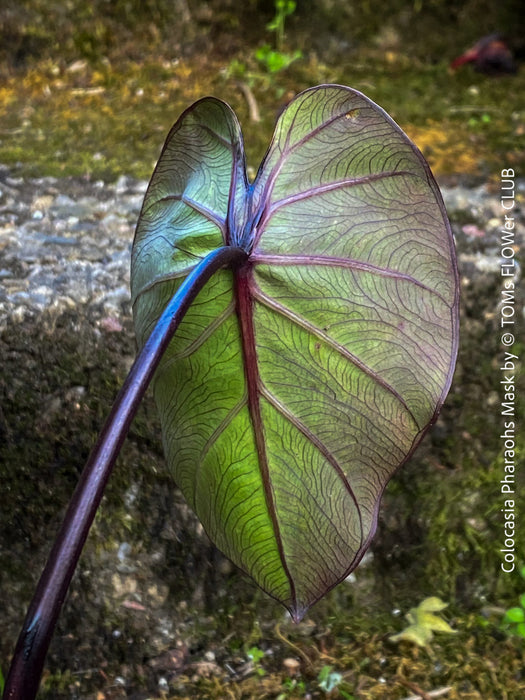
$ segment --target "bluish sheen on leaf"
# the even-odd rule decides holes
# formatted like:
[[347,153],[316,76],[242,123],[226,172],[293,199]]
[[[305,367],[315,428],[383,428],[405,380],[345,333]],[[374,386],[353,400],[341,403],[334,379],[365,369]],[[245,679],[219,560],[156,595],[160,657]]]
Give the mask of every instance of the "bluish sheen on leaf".
[[170,297],[187,274],[210,251],[225,244],[243,247],[250,256],[242,268],[219,271],[206,285],[190,309],[157,370],[154,390],[162,421],[164,447],[173,476],[208,533],[221,550],[300,619],[309,606],[356,568],[374,533],[381,494],[393,473],[412,453],[440,409],[451,382],[458,341],[458,283],[453,241],[439,190],[420,152],[384,111],[360,93],[344,86],[324,85],[302,92],[287,106],[277,123],[273,140],[253,184],[248,184],[240,126],[229,106],[213,97],[198,101],[184,113],[169,134],[146,195],[135,238],[132,259],[132,298],[137,337],[142,346]]

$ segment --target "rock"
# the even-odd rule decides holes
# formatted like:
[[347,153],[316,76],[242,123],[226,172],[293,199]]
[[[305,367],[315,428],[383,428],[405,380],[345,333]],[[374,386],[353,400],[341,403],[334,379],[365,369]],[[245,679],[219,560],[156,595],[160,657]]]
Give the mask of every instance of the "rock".
[[[147,182],[123,175],[112,185],[72,178],[59,179],[51,177],[24,179],[11,177],[8,168],[0,166],[0,331],[9,320],[24,319],[50,311],[56,315],[76,304],[88,305],[99,317],[103,315],[122,319],[130,316],[129,273],[131,245]],[[442,192],[449,215],[462,224],[453,226],[457,241],[460,261],[465,267],[466,279],[471,280],[473,275],[496,274],[499,262],[499,234],[503,213],[498,192],[492,192],[486,184],[472,187],[457,184],[452,187],[443,187]],[[525,225],[523,213],[516,207],[516,241],[522,240]],[[517,181],[516,192],[524,190],[525,182]]]
[[283,667],[286,672],[288,676],[292,677],[298,675],[300,671],[300,662],[294,658],[289,657],[284,659],[282,663]]
[[0,329],[5,328],[8,319],[20,320],[49,311],[56,315],[70,307],[72,302],[98,308],[107,315],[129,315],[129,273],[131,242],[147,183],[123,177],[113,186],[65,178],[58,189],[56,178],[20,179],[10,178],[8,169],[1,168],[0,173],[0,265],[2,284],[0,295]]

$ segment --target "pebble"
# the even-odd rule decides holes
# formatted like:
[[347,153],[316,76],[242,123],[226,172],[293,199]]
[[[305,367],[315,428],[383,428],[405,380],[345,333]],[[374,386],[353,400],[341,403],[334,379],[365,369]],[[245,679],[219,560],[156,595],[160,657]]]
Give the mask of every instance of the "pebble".
[[87,305],[97,309],[101,317],[122,318],[130,316],[129,272],[131,247],[136,224],[148,182],[122,176],[114,185],[73,178],[60,179],[49,177],[23,179],[11,177],[7,168],[0,165],[0,330],[4,329],[9,321],[19,322],[49,311],[57,314],[80,305]]
[[292,677],[298,675],[300,671],[300,663],[296,658],[288,657],[283,660],[282,664],[288,676]]
[[[122,319],[130,316],[129,274],[131,245],[147,182],[122,175],[114,184],[77,178],[24,178],[12,177],[8,168],[0,164],[0,330],[4,329],[9,321],[16,322],[50,311],[57,314],[80,305],[88,306],[98,311],[101,318]],[[470,188],[457,183],[451,187],[443,187],[442,192],[449,215],[462,223],[452,225],[458,246],[458,255],[470,281],[473,276],[497,272],[499,264],[499,237],[504,214],[498,192],[492,192],[485,184]],[[525,190],[525,181],[516,182],[517,201],[513,213],[516,220],[516,244],[522,243],[525,229],[525,213],[520,206],[519,198]],[[115,330],[119,325],[112,321],[108,327]]]

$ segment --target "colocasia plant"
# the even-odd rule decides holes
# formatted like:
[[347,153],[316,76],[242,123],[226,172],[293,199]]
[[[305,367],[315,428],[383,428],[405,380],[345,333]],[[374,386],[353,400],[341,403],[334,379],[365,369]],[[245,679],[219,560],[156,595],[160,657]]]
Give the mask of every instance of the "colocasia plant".
[[112,465],[142,395],[152,377],[169,469],[213,542],[299,621],[310,607],[357,566],[374,535],[381,495],[392,474],[410,457],[439,412],[452,380],[458,341],[458,280],[453,240],[439,190],[421,153],[385,112],[359,92],[340,85],[321,85],[299,94],[281,114],[268,151],[252,184],[248,181],[240,126],[230,107],[216,98],[201,99],[184,112],[169,134],[145,197],[133,245],[131,285],[134,320],[140,352],[82,476],[24,624],[6,685],[5,698],[34,698],[47,648],[58,613]]

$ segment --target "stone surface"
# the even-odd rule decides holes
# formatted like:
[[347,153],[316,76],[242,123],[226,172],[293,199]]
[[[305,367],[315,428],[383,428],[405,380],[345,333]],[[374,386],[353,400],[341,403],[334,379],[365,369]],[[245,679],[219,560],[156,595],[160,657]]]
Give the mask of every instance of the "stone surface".
[[8,319],[19,321],[51,310],[56,314],[81,306],[97,307],[101,315],[116,317],[129,316],[129,264],[132,239],[147,183],[122,177],[114,185],[76,180],[58,181],[54,178],[43,178],[24,181],[10,177],[7,170],[0,168],[0,329],[4,328]]
[[[41,178],[25,180],[11,177],[8,170],[0,166],[0,330],[5,327],[8,319],[19,321],[51,310],[54,314],[84,306],[96,309],[100,317],[118,318],[129,317],[129,268],[132,239],[147,183],[123,176],[113,184],[72,179]],[[457,186],[441,188],[450,217],[455,218],[454,228],[462,270],[468,280],[481,274],[498,272],[499,268],[499,236],[504,214],[499,193],[484,185],[469,187]],[[525,215],[518,202],[513,212],[516,223],[515,235],[517,245],[524,240]],[[517,183],[518,196],[525,191],[525,180]],[[521,273],[517,265],[517,279]]]

